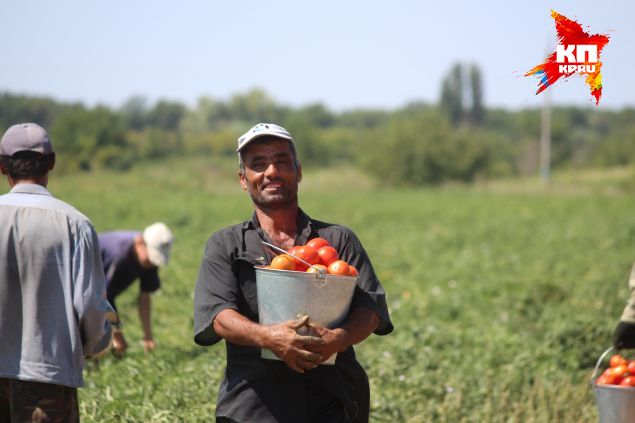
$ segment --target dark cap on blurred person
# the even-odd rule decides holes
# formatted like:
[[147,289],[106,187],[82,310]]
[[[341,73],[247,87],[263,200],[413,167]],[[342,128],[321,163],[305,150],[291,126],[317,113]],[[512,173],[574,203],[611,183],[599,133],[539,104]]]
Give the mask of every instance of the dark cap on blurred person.
[[43,154],[49,154],[53,152],[52,144],[46,131],[40,126],[34,123],[20,123],[9,127],[0,140],[0,155],[5,156],[12,156],[18,152],[27,151],[31,151]]

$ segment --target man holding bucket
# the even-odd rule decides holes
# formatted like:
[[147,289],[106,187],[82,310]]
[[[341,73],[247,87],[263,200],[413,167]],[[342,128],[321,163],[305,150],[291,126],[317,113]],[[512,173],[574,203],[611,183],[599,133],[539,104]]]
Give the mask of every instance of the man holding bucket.
[[[369,388],[367,375],[356,360],[353,345],[362,341],[372,333],[385,336],[393,330],[386,304],[385,293],[360,242],[351,229],[310,219],[299,207],[297,193],[302,174],[293,139],[288,131],[278,125],[261,123],[255,126],[238,139],[239,177],[241,186],[251,197],[255,210],[251,220],[217,231],[208,240],[198,276],[195,294],[195,342],[201,345],[212,345],[225,338],[227,351],[227,366],[218,394],[216,414],[218,422],[232,422],[369,421]],[[356,267],[359,273],[348,316],[339,328],[330,329],[317,325],[312,335],[300,335],[295,331],[308,323],[306,316],[274,325],[258,324],[258,308],[254,265],[266,265],[273,256],[263,245],[262,240],[287,250],[296,245],[302,245],[314,237],[324,238],[337,250],[341,258]],[[261,348],[272,350],[281,361],[261,358]],[[335,365],[319,365],[334,354],[338,353]]]

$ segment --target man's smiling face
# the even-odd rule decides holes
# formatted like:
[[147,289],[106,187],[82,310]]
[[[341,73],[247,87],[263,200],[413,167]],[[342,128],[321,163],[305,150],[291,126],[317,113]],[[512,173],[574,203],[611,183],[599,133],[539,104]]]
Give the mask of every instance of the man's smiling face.
[[239,175],[242,188],[247,191],[255,204],[261,208],[272,209],[285,207],[297,203],[297,196],[298,184],[302,177],[300,164],[296,165],[289,141],[273,137],[264,137],[251,142],[242,153],[244,168]]

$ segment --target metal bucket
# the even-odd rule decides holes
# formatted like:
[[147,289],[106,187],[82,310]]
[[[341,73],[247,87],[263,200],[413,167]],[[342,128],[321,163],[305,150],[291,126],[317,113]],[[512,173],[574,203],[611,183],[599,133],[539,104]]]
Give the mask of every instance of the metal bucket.
[[[299,314],[308,315],[310,320],[331,329],[338,327],[347,317],[356,284],[356,277],[331,275],[327,274],[277,270],[255,267],[259,316],[259,323],[264,324],[275,324],[296,318]],[[280,360],[274,353],[266,349],[262,349],[261,357]],[[335,364],[336,353],[327,360],[323,364]]]
[[596,365],[591,382],[594,390],[596,402],[598,410],[599,421],[602,423],[630,423],[635,421],[635,387],[626,387],[614,385],[599,385],[594,382],[597,380],[599,367],[607,354],[611,352],[614,348],[609,348],[601,356]]

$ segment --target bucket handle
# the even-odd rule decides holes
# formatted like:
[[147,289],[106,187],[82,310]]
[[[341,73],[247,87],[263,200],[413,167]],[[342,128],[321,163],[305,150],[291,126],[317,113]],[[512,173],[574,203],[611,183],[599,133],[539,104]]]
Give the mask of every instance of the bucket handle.
[[612,346],[605,350],[604,352],[600,357],[597,362],[594,369],[593,373],[591,377],[591,381],[592,383],[596,380],[598,370],[602,362],[608,354],[615,350]]
[[273,249],[279,253],[280,254],[286,254],[298,260],[309,267],[310,267],[316,270],[317,275],[320,275],[319,279],[324,281],[324,274],[325,272],[323,270],[313,266],[312,264],[300,258],[295,255],[267,242],[261,240],[261,243]]

